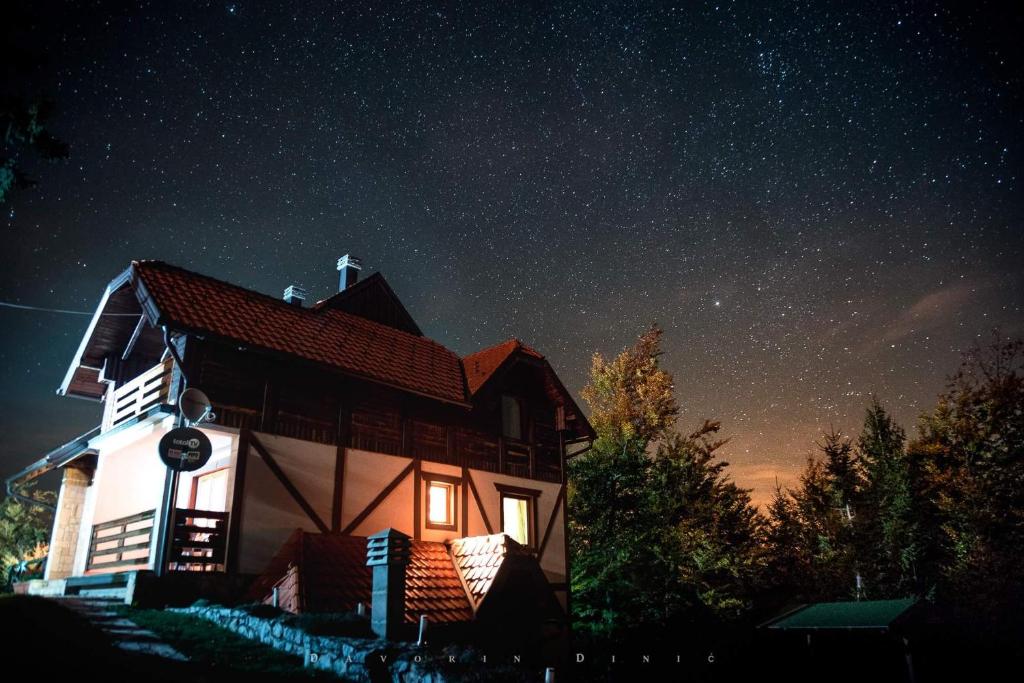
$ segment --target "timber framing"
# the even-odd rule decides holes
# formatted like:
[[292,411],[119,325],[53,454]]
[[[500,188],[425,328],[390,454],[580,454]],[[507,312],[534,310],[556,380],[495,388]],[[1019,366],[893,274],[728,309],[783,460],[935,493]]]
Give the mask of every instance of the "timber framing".
[[481,516],[488,534],[495,534],[494,529],[486,513],[486,510],[482,502],[474,481],[471,474],[467,470],[467,474],[466,478],[468,485]]
[[419,461],[413,460],[382,490],[378,494],[341,532],[344,535],[349,535],[389,496],[413,471]]
[[566,488],[564,485],[560,488],[554,504],[543,536],[538,547],[538,558],[542,558],[543,556],[553,529],[555,520],[560,512],[563,512],[563,505],[565,498],[565,492]]
[[249,445],[258,452],[261,458],[275,476],[318,529],[322,533],[330,533],[330,530],[302,494],[288,478],[270,453],[254,434],[249,434]]

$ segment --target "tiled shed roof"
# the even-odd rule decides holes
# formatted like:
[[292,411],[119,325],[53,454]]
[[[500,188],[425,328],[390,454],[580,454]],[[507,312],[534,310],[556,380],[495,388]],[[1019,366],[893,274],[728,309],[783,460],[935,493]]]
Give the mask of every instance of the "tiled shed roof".
[[530,555],[525,548],[504,534],[469,537],[452,540],[451,545],[452,557],[475,607],[480,603],[490,589],[505,559],[510,555]]
[[[252,599],[263,599],[292,564],[299,568],[303,610],[313,612],[331,612],[354,611],[360,601],[370,608],[372,597],[372,569],[366,565],[367,538],[362,536],[326,535],[296,530],[278,553],[250,591]],[[412,540],[409,566],[406,572],[406,622],[417,623],[420,615],[425,613],[431,623],[469,622],[473,617],[473,610],[444,543]]]

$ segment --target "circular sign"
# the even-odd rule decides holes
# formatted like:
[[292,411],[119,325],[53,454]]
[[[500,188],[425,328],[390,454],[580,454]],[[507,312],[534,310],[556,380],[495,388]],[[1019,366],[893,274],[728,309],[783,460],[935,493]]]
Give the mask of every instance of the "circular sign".
[[168,468],[178,471],[194,471],[203,467],[208,461],[212,453],[212,445],[209,439],[204,433],[197,429],[186,427],[172,429],[161,438],[158,447],[159,456]]

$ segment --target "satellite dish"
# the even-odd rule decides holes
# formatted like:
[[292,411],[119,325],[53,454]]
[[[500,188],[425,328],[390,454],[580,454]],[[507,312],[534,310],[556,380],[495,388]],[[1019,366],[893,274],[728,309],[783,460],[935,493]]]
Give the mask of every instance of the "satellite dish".
[[178,400],[179,410],[181,414],[189,424],[197,424],[212,416],[211,412],[212,405],[208,397],[201,390],[194,388],[188,388],[180,395]]

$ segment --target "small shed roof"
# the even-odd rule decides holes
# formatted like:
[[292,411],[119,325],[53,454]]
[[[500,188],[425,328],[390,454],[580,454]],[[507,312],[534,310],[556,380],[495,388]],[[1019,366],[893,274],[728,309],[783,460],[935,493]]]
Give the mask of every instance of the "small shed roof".
[[776,630],[834,630],[867,629],[884,630],[889,628],[918,602],[916,598],[904,598],[906,599],[814,603],[802,606],[766,623],[763,627]]

